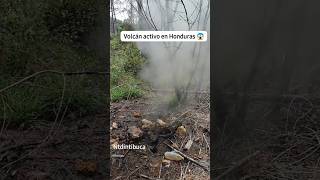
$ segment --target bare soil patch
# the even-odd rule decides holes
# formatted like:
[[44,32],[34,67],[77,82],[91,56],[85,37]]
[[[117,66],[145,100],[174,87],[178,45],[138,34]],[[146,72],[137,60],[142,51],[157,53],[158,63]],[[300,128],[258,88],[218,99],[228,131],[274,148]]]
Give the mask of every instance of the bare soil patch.
[[[113,103],[111,107],[111,124],[117,124],[118,127],[111,129],[111,157],[111,173],[112,179],[175,179],[209,179],[209,172],[205,169],[209,167],[210,147],[209,101],[192,103],[182,108],[178,111],[172,112],[168,112],[155,109],[154,103],[148,99],[140,99],[135,101],[124,101],[117,103]],[[194,162],[187,158],[180,161],[168,160],[163,156],[167,152],[173,151],[169,146],[173,146],[185,156],[193,159]],[[112,144],[134,144],[147,146],[145,150],[127,149],[113,149]],[[139,128],[143,133],[140,138],[133,139],[128,131],[133,126]],[[144,119],[156,124],[149,129],[143,126],[142,120]],[[176,131],[178,126],[183,126],[186,131],[183,136]],[[164,128],[158,123],[159,119],[168,125],[168,128]],[[184,148],[189,140],[193,141],[189,150]],[[181,125],[175,126],[170,126],[180,118]]]

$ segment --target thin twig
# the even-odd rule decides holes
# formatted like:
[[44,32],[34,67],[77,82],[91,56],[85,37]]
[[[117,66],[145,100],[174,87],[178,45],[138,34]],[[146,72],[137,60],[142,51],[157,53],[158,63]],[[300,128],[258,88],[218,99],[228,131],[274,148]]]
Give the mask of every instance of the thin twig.
[[190,24],[188,15],[186,7],[183,0],[180,0],[183,6],[185,13],[188,26],[188,27],[190,31]]
[[111,155],[111,158],[124,158],[126,156],[124,155],[115,154]]
[[166,143],[163,144],[165,144],[173,150],[185,158],[197,165],[203,168],[204,170],[209,171],[211,171],[206,166],[202,164],[190,157],[180,151],[176,149],[170,145]]
[[208,149],[210,152],[210,146],[207,140],[206,139],[205,135],[204,134],[203,132],[203,137],[206,143]]
[[162,168],[162,164],[164,157],[162,157],[161,163],[159,168],[159,172],[158,175],[159,173],[158,178],[161,178]]
[[145,174],[141,174],[138,176],[145,178],[145,179],[154,180],[163,180],[160,178],[154,178],[144,175]]
[[[53,124],[47,136],[43,139],[41,143],[40,143],[32,150],[24,155],[21,156],[17,159],[1,167],[1,169],[3,169],[24,159],[33,153],[43,145],[47,142],[48,143],[52,136],[52,134],[53,130],[57,123],[61,109],[62,109],[65,94],[66,86],[66,78],[64,74],[64,73],[57,71],[50,70],[46,70],[44,71],[40,71],[24,78],[23,79],[12,84],[0,90],[0,93],[5,91],[22,83],[25,81],[41,74],[48,73],[52,73],[61,75],[63,78],[63,88],[61,98],[59,105],[58,113],[57,114]],[[63,118],[63,116],[60,121],[61,122]]]
[[26,77],[6,87],[2,89],[0,89],[0,93],[4,92],[5,91],[22,83],[30,79],[42,74],[49,73],[64,75],[84,75],[82,74],[90,75],[94,74],[95,75],[102,75],[109,74],[109,72],[91,72],[87,71],[83,72],[63,72],[52,70],[43,70],[45,71],[40,71]]
[[139,167],[134,170],[128,175],[126,179],[129,179],[130,177],[131,176],[136,172],[144,166],[140,166],[142,167]]
[[3,104],[3,119],[2,126],[0,132],[0,139],[2,136],[2,134],[5,128],[6,118],[6,107],[4,99],[2,95],[1,96]]

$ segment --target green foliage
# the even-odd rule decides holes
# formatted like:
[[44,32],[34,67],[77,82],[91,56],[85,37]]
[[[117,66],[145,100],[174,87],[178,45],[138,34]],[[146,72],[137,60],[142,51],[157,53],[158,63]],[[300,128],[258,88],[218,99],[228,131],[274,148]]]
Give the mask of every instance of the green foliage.
[[134,29],[134,27],[132,26],[133,25],[127,22],[117,22],[120,23],[118,31],[120,32],[123,31],[133,31]]
[[179,105],[180,104],[178,99],[176,95],[175,95],[171,97],[170,98],[168,102],[168,109],[176,109]]
[[59,1],[50,1],[45,13],[45,20],[48,30],[55,36],[52,36],[55,40],[70,41],[74,43],[81,42],[81,38],[84,34],[89,32],[90,29],[94,26],[95,22],[96,14],[97,10],[95,7],[95,1],[79,0],[63,0]]
[[[68,113],[73,113],[79,117],[91,114],[95,112],[98,108],[102,108],[107,101],[106,97],[102,95],[103,93],[100,89],[93,90],[93,87],[95,87],[94,82],[91,82],[89,78],[85,77],[76,76],[74,77],[66,77],[65,83],[60,79],[63,77],[57,77],[54,79],[51,77],[42,80],[48,83],[47,87],[50,88],[45,91],[43,102],[45,106],[45,110],[41,111],[47,116],[49,116],[53,119],[57,114],[53,112],[57,112],[60,108],[61,98],[62,100],[62,107],[64,111],[66,107]],[[41,84],[45,84],[42,81]]]
[[145,62],[144,58],[142,57],[138,48],[133,43],[121,42],[118,36],[114,36],[111,41],[111,101],[118,101],[122,99],[127,99],[139,97],[143,95],[143,90],[140,85],[143,82],[137,78],[138,71],[142,68],[142,66]]
[[128,72],[130,72],[134,74],[135,76],[141,69],[141,65],[146,62],[145,61],[141,54],[140,50],[132,43],[130,43],[127,45],[126,52],[127,50],[126,57],[127,61],[126,62],[124,65],[124,69]]
[[0,32],[0,48],[1,46],[0,65],[2,67],[7,67],[0,69],[0,73],[6,74],[17,75],[22,75],[31,71],[29,67],[35,62],[39,61],[38,56],[42,51],[45,47],[43,47],[43,42],[46,41],[45,37],[48,36],[48,32],[44,24],[43,17],[43,11],[44,5],[43,1],[36,2],[31,0],[27,2],[23,1],[13,1],[5,0],[1,1],[0,10],[0,27],[3,29]]
[[139,50],[134,43],[126,42],[121,42],[119,37],[118,36],[114,36],[111,41],[111,55],[112,59],[121,58],[119,59],[122,59],[117,61],[118,64],[118,61],[121,61],[122,65],[124,69],[123,70],[127,72],[132,73],[136,76],[141,69],[143,64],[147,62]]
[[[93,91],[94,83],[90,81],[87,77],[66,77],[65,82],[63,81],[63,77],[56,75],[44,75],[35,79],[31,82],[27,82],[20,85],[7,91],[0,96],[1,107],[0,110],[0,122],[3,120],[9,120],[11,125],[18,125],[22,123],[27,123],[32,120],[43,119],[53,121],[59,113],[59,119],[63,114],[67,116],[72,113],[78,117],[80,117],[94,113],[97,109],[102,108],[107,100],[106,98],[100,90]],[[3,81],[0,84],[2,88],[13,82]]]
[[134,80],[127,82],[130,84],[125,84],[118,86],[112,87],[111,92],[111,100],[114,101],[118,101],[124,99],[130,99],[140,97],[143,95],[143,90],[139,87],[137,83],[139,81],[135,80]]
[[16,124],[20,124],[24,122],[36,119],[40,117],[40,113],[42,110],[42,105],[40,97],[36,94],[33,92],[35,92],[33,88],[29,88],[27,89],[19,89],[11,91],[10,91],[5,95],[1,96],[1,102],[2,108],[0,108],[0,111],[2,116],[0,119],[5,120],[9,120],[10,123],[16,125]]
[[23,75],[29,74],[44,68],[52,67],[60,69],[65,69],[67,62],[73,66],[73,62],[68,62],[83,59],[79,53],[85,50],[76,49],[81,41],[82,37],[93,27],[96,11],[94,1],[78,0],[71,0],[51,1],[39,0],[17,1],[5,0],[0,2],[0,66],[5,67],[0,69],[0,74]]

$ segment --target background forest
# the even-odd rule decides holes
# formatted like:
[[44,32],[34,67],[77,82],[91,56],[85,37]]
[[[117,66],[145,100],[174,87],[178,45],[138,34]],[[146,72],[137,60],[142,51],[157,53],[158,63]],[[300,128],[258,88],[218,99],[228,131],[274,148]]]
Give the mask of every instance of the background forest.
[[97,179],[103,179],[108,176],[106,151],[107,147],[105,141],[108,137],[106,130],[108,120],[109,78],[108,29],[108,20],[107,5],[105,1],[70,0],[14,0],[1,0],[0,5],[0,155],[0,179],[86,179],[90,178]]
[[[43,0],[13,1],[7,0],[3,0],[0,7],[0,89],[5,87],[31,74],[46,70],[52,70],[62,72],[77,72],[98,71],[102,62],[98,58],[93,44],[94,28],[97,22],[97,4],[95,1],[73,0],[51,1]],[[60,74],[44,73],[21,83],[5,91],[0,90],[1,99],[0,118],[4,126],[11,125],[27,124],[31,121],[43,119],[49,121],[54,119],[61,104],[65,112],[65,116],[73,116],[77,117],[87,115],[102,107],[106,102],[106,96],[104,91],[102,93],[103,77],[82,75],[69,75],[61,76]]]

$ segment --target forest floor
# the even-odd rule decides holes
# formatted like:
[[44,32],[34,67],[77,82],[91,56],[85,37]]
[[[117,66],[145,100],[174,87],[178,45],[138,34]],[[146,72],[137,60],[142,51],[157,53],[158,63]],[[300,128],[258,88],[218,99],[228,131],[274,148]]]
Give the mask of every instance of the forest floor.
[[[107,168],[108,159],[106,155],[108,146],[106,128],[111,127],[110,131],[111,175],[113,180],[130,179],[183,179],[190,180],[194,179],[205,180],[210,179],[208,170],[210,158],[210,135],[209,98],[203,98],[196,102],[191,102],[175,111],[168,111],[164,108],[160,108],[155,102],[161,102],[151,98],[142,98],[135,100],[129,100],[112,103],[110,108],[111,124],[108,124],[108,116],[105,111],[96,115],[77,119],[65,119],[60,123],[38,121],[29,126],[18,129],[6,129],[0,133],[0,179],[16,179],[20,180],[41,179],[108,179]],[[229,157],[233,157],[234,162],[227,164],[214,164],[211,170],[217,177],[224,174],[229,175],[233,174],[238,179],[288,179],[299,180],[320,178],[320,111],[318,102],[308,101],[304,98],[297,98],[289,102],[289,106],[285,103],[280,109],[282,116],[278,119],[274,128],[255,128],[252,132],[252,137],[246,141],[242,140],[237,144],[226,146],[230,151]],[[168,124],[178,119],[182,119],[181,124],[186,130],[185,134],[180,134],[175,130],[173,134],[164,137],[159,134],[155,134],[157,141],[150,141],[152,131],[142,128],[143,119],[156,123],[159,119]],[[165,161],[164,154],[173,150],[170,146],[174,147],[185,156],[184,160],[178,161]],[[114,144],[134,144],[146,145],[146,150],[112,149]],[[133,125],[141,130],[142,135],[137,138],[133,139],[129,130]],[[193,143],[189,150],[184,150],[184,147],[191,138]],[[42,142],[48,136],[49,132],[53,132],[48,141]],[[251,110],[259,108],[259,104],[253,104]],[[155,133],[162,129],[157,127],[153,128]],[[256,122],[256,116],[252,116],[252,122]]]
[[[111,141],[121,144],[128,144],[133,143],[146,145],[146,150],[120,150],[110,149],[112,155],[124,155],[124,157],[111,156],[111,173],[112,179],[177,179],[181,178],[188,179],[209,179],[209,158],[210,154],[209,121],[209,100],[207,99],[201,102],[190,103],[176,111],[172,112],[162,111],[154,108],[154,101],[147,98],[142,98],[135,100],[121,101],[117,103],[112,103],[110,108],[111,122],[111,126],[110,135]],[[102,112],[95,115],[76,119],[68,118],[55,122],[36,121],[27,126],[22,126],[17,129],[6,128],[1,132],[0,147],[0,179],[15,179],[19,180],[40,179],[84,179],[108,179],[107,169],[108,165],[107,151],[108,145],[106,128],[110,127],[108,123],[108,116],[106,112]],[[151,121],[156,121],[159,117],[168,124],[178,117],[183,118],[182,125],[186,130],[185,134],[173,134],[152,145],[148,140],[148,136],[144,136],[134,141],[129,137],[128,128],[132,126],[140,127],[144,131],[141,127],[141,123],[142,119],[147,119]],[[172,151],[166,144],[174,146],[186,156],[183,161],[170,161],[170,164],[162,162],[165,152]],[[188,150],[182,150],[189,139],[193,141],[191,148]],[[116,122],[117,127],[113,126]]]
[[[113,180],[126,179],[185,179],[190,180],[194,179],[209,180],[210,148],[209,100],[207,100],[191,103],[173,112],[168,112],[164,109],[156,108],[155,101],[150,99],[139,99],[134,101],[122,101],[118,103],[112,103],[111,110],[111,137],[110,141],[111,147],[111,174]],[[162,138],[160,138],[162,130],[156,134],[156,143],[150,141],[150,137],[161,128],[156,126],[147,130],[143,128],[143,119],[156,123],[159,118],[167,124],[169,124],[180,118],[182,125],[186,130],[185,134],[177,132],[174,127],[172,135]],[[184,160],[178,161],[171,161],[165,160],[164,154],[173,150],[170,146],[173,146],[185,156]],[[115,149],[111,146],[125,144],[145,145],[147,149]],[[129,130],[132,126],[140,129],[142,133],[141,137],[132,140]],[[191,148],[187,150],[183,149],[189,139],[193,142]],[[192,158],[193,162],[187,158]]]
[[[100,113],[95,116],[83,118],[75,120],[64,120],[60,123],[46,122],[35,122],[29,128],[13,129],[7,129],[3,131],[0,141],[0,179],[35,180],[39,180],[50,179],[54,180],[59,179],[107,179],[107,159],[106,150],[107,146],[106,139],[107,134],[106,127],[108,127],[107,120],[107,113]],[[50,136],[48,141],[43,142],[48,135],[50,131],[55,133]],[[52,129],[53,125],[56,127]]]
[[[213,160],[212,163],[214,163],[212,171],[214,175],[214,179],[230,179],[253,180],[257,179],[266,180],[272,179],[277,180],[303,180],[308,179],[312,180],[320,179],[320,124],[319,119],[320,115],[319,102],[299,96],[294,96],[293,98],[289,98],[279,106],[279,112],[274,116],[267,116],[266,114],[270,113],[270,107],[266,106],[265,102],[256,103],[252,103],[249,108],[252,116],[247,118],[250,125],[248,134],[244,138],[235,137],[236,141],[229,144],[220,144],[220,149],[225,151],[214,156],[223,158]],[[273,118],[273,122],[270,121],[269,117]]]

